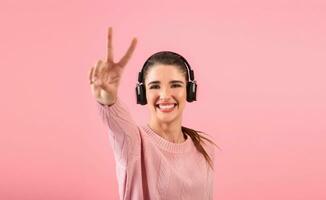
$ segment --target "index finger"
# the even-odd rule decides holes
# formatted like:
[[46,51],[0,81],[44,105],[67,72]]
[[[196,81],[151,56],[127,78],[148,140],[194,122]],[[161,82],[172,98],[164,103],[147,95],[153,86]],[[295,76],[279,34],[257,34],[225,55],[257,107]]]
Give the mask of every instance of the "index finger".
[[120,66],[125,66],[130,58],[135,49],[137,42],[137,38],[133,38],[133,39],[126,53],[121,59],[118,63]]
[[108,37],[107,52],[107,61],[112,62],[113,62],[113,54],[112,39],[112,27],[109,27],[108,32]]

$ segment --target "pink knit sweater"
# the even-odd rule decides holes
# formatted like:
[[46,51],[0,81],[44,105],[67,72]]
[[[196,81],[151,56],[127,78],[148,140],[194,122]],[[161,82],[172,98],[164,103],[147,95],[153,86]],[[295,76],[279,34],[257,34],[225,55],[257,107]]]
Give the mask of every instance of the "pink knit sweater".
[[[136,125],[126,107],[118,96],[116,103],[111,106],[105,106],[97,103],[98,110],[104,122],[109,127],[109,140],[113,149],[116,166],[116,172],[118,181],[119,195],[121,200],[140,200],[144,199],[155,200],[204,200],[213,199],[213,187],[214,173],[204,158],[202,154],[197,151],[189,135],[184,143],[173,143],[164,139],[157,134],[146,125],[140,126]],[[203,146],[214,162],[214,148],[210,143],[206,142]]]

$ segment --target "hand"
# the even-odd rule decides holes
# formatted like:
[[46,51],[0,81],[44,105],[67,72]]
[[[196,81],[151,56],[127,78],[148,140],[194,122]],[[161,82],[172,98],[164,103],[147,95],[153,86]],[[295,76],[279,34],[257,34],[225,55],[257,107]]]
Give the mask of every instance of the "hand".
[[92,93],[98,102],[107,105],[112,105],[116,101],[118,88],[121,78],[122,73],[125,66],[129,60],[135,48],[138,40],[134,37],[126,53],[119,62],[115,63],[113,60],[112,36],[112,27],[110,27],[108,31],[108,43],[107,50],[108,48],[107,57],[106,61],[99,60],[96,65],[96,67],[92,67],[90,71],[89,76],[91,87]]

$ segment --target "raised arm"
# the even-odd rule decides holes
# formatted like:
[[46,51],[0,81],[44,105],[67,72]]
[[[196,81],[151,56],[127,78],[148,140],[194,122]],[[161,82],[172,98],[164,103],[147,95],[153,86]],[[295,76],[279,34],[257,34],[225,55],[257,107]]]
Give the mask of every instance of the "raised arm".
[[129,158],[137,156],[140,151],[140,139],[138,127],[132,118],[126,106],[117,95],[118,90],[123,70],[131,56],[136,46],[137,40],[136,38],[133,39],[125,55],[121,58],[119,62],[114,62],[113,58],[112,35],[112,28],[110,27],[108,31],[107,59],[103,61],[99,60],[96,66],[91,68],[89,75],[89,78],[91,86],[91,90],[96,100],[100,115],[104,122],[110,128],[109,135],[111,144],[113,148],[116,161],[120,163],[120,165],[126,165]]

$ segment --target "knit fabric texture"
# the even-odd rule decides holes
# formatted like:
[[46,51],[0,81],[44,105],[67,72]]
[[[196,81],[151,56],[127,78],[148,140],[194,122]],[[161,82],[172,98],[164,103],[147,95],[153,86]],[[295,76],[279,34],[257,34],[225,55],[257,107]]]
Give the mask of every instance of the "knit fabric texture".
[[[147,125],[138,126],[132,118],[124,102],[118,97],[116,102],[112,106],[103,105],[97,102],[96,103],[101,118],[108,127],[109,142],[113,150],[119,191],[120,200],[209,200],[213,199],[214,172],[209,165],[202,154],[197,151],[192,140],[188,135],[184,143],[173,143],[163,138],[156,133]],[[207,142],[202,145],[214,163],[215,154],[213,145]]]

